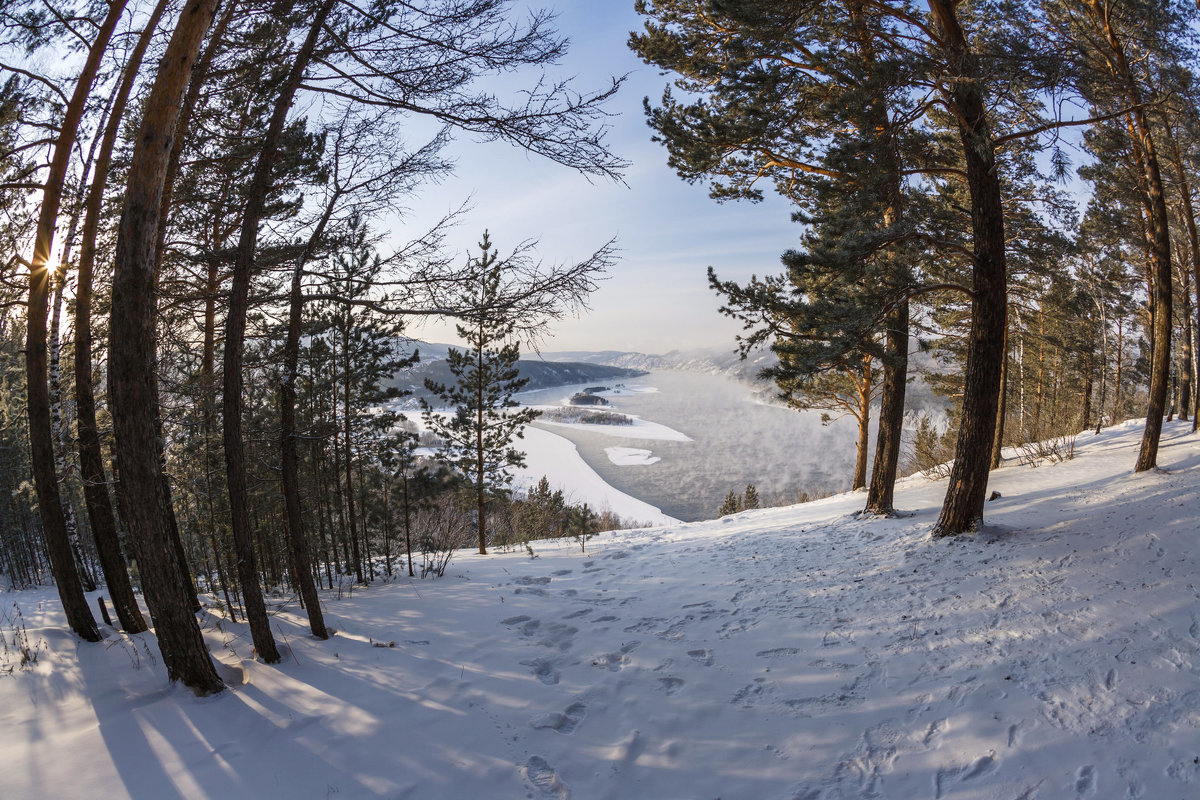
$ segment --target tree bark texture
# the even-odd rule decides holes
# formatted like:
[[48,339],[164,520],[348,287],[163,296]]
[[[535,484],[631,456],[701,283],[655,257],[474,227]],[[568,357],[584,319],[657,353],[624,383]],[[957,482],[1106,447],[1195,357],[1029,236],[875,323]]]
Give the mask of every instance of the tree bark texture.
[[[1193,332],[1200,332],[1200,234],[1197,229],[1196,212],[1192,198],[1189,175],[1180,152],[1177,139],[1171,128],[1167,126],[1174,164],[1179,188],[1183,219],[1188,245],[1191,281],[1195,292],[1195,301],[1192,313],[1198,315],[1189,318]],[[1191,410],[1193,417],[1193,431],[1200,429],[1200,383],[1193,388],[1194,400]],[[1194,369],[1195,363],[1189,363],[1189,369]],[[1189,337],[1189,347],[1193,347],[1191,337]],[[1193,348],[1193,360],[1195,355]]]
[[77,446],[85,500],[93,537],[111,600],[122,628],[131,634],[145,631],[148,627],[137,603],[120,546],[116,522],[111,503],[96,415],[96,403],[92,379],[92,303],[96,244],[106,185],[116,140],[131,91],[149,43],[167,6],[167,0],[159,0],[127,60],[106,125],[85,204],[77,282],[74,326],[75,340],[75,391],[77,411]]
[[144,589],[169,679],[181,681],[201,695],[222,691],[223,685],[208,654],[183,583],[183,565],[179,564],[171,531],[171,516],[160,459],[156,365],[157,324],[155,249],[159,210],[166,168],[183,93],[187,87],[197,53],[212,19],[216,0],[189,0],[185,5],[162,60],[145,105],[131,164],[116,247],[110,339],[110,381],[122,512],[137,554]]
[[954,77],[947,98],[958,119],[970,193],[974,263],[972,274],[972,317],[968,336],[960,426],[945,501],[932,533],[936,537],[955,535],[976,529],[981,525],[994,436],[1004,347],[1007,303],[1002,194],[977,64],[956,15],[956,4],[949,0],[931,0],[930,9],[943,34],[943,52]]

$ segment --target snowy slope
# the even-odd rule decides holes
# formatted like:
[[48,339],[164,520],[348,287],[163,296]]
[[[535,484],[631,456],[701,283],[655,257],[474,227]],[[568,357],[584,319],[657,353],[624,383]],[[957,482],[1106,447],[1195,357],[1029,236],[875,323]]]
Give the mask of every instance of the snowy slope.
[[251,661],[245,628],[205,614],[208,641],[228,673],[246,681],[217,697],[200,700],[166,682],[150,638],[111,635],[104,645],[81,644],[62,631],[62,615],[51,591],[4,594],[3,607],[17,603],[41,654],[36,666],[0,679],[0,796],[15,798],[103,797],[492,798],[829,800],[855,798],[997,800],[1083,798],[1200,798],[1200,555],[1195,544],[1200,496],[1200,441],[1185,424],[1169,423],[1160,455],[1161,472],[1131,475],[1139,430],[1133,424],[1082,437],[1075,461],[1037,468],[1009,466],[994,473],[987,531],[948,542],[927,537],[945,486],[909,479],[897,494],[910,516],[889,520],[856,518],[862,495],[841,496],[793,508],[755,511],[717,521],[596,537],[584,555],[574,543],[534,545],[539,554],[458,555],[443,580],[398,580],[324,602],[338,634],[327,643],[306,638],[293,603],[275,613],[273,625],[289,656],[277,667]]

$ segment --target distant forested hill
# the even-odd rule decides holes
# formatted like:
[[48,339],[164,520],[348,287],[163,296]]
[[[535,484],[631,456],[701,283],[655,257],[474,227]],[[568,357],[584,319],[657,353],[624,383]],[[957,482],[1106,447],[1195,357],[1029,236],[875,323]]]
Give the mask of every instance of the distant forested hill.
[[744,360],[731,348],[675,350],[660,354],[614,351],[571,351],[549,352],[543,354],[546,359],[558,362],[577,362],[609,365],[647,371],[662,370],[676,370],[714,374],[722,374],[741,380],[755,382],[760,371],[776,362],[776,356],[768,351],[756,353]]
[[[584,361],[543,360],[535,355],[519,360],[520,376],[530,380],[525,389],[532,390],[583,383],[614,383],[646,374],[646,370]],[[394,378],[393,385],[411,392],[413,398],[429,397],[423,386],[426,378],[441,383],[449,383],[454,380],[446,364],[446,354],[450,346],[436,343],[414,342],[413,346],[420,352],[421,361],[411,369],[401,371]]]

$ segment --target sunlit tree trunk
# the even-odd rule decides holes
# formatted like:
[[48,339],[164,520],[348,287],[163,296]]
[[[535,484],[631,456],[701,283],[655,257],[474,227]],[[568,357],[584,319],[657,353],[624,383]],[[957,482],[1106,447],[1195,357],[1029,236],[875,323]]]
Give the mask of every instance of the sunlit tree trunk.
[[930,9],[944,37],[944,54],[954,75],[948,98],[958,120],[971,200],[973,254],[971,323],[967,341],[960,428],[946,496],[938,519],[932,531],[934,536],[949,536],[976,529],[982,522],[999,395],[1001,365],[1003,360],[1007,301],[1007,280],[1002,193],[977,62],[957,18],[957,4],[947,0],[930,0]]
[[26,349],[27,400],[30,442],[34,481],[48,554],[68,623],[75,632],[87,641],[97,641],[101,638],[84,596],[71,547],[56,474],[47,367],[47,319],[50,279],[49,264],[68,166],[85,107],[105,51],[125,7],[125,0],[114,0],[96,34],[62,121],[44,188],[30,270]]
[[87,195],[81,240],[74,323],[75,341],[75,394],[77,410],[77,446],[86,505],[93,536],[109,593],[122,628],[129,633],[141,632],[148,628],[137,603],[122,553],[108,489],[96,415],[96,403],[92,380],[92,306],[96,243],[103,207],[104,194],[117,137],[127,104],[149,44],[168,4],[168,0],[160,0],[153,10],[124,67],[123,74],[112,104],[93,172],[92,182]]
[[157,323],[156,248],[159,208],[169,153],[182,99],[204,36],[211,22],[216,0],[190,0],[184,6],[143,109],[142,123],[135,141],[116,247],[110,339],[110,380],[122,511],[137,554],[144,589],[169,679],[182,681],[200,695],[222,691],[223,685],[208,654],[183,583],[184,565],[179,563],[171,533],[171,512],[160,460],[156,366]]
[[858,406],[859,410],[857,417],[859,429],[856,450],[856,461],[852,489],[856,490],[864,487],[866,483],[866,478],[869,443],[869,429],[871,416],[872,386],[872,359],[868,356],[863,359],[862,372],[857,381]]

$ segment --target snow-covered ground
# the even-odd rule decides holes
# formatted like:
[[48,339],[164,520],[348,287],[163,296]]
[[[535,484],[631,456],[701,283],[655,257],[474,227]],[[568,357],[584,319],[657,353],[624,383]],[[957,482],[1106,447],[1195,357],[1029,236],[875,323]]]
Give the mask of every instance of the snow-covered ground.
[[40,654],[35,666],[0,678],[0,796],[8,798],[491,798],[831,800],[842,798],[1001,800],[1200,797],[1200,555],[1196,543],[1200,497],[1200,442],[1187,424],[1168,423],[1159,459],[1164,471],[1133,475],[1138,425],[1081,435],[1075,460],[1036,468],[1008,466],[994,473],[985,532],[937,542],[927,536],[946,486],[910,478],[897,493],[907,517],[860,520],[861,493],[789,508],[753,511],[711,522],[598,536],[583,554],[574,542],[535,544],[537,556],[458,554],[442,580],[400,580],[324,601],[337,635],[325,643],[308,638],[294,602],[276,603],[273,626],[287,656],[277,667],[254,662],[245,628],[204,612],[205,636],[229,675],[245,676],[227,692],[204,700],[166,682],[152,637],[110,634],[104,644],[82,644],[67,633],[52,590],[0,595],[10,617],[15,603]]

